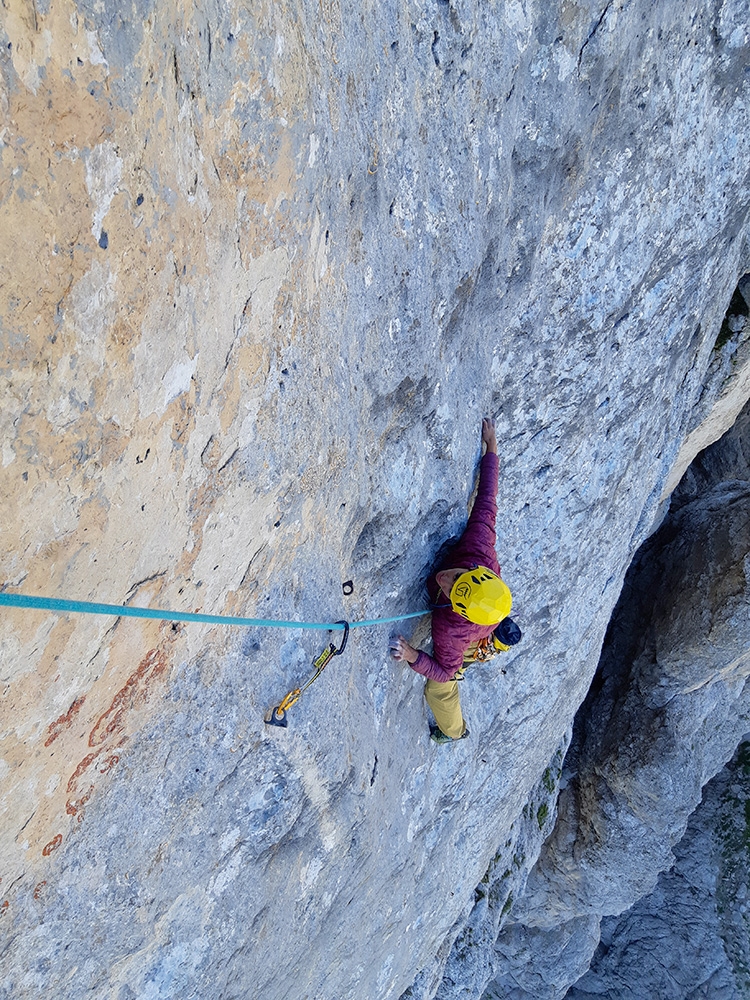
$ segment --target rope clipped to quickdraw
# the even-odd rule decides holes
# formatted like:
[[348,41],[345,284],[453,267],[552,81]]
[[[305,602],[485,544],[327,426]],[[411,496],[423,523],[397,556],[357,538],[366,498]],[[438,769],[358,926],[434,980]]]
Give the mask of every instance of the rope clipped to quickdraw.
[[320,675],[333,657],[342,654],[347,644],[350,626],[345,620],[334,623],[344,628],[344,633],[341,645],[337,649],[334,643],[330,643],[313,662],[314,672],[310,678],[300,687],[295,688],[288,692],[279,705],[271,709],[264,718],[266,724],[284,728],[288,727],[287,712],[292,706],[297,703],[304,693]]
[[[335,631],[343,630],[344,636],[338,650],[332,642],[313,662],[315,673],[302,687],[293,689],[265,718],[266,723],[287,728],[286,714],[289,708],[297,702],[303,693],[317,678],[333,656],[340,655],[346,646],[350,628],[366,628],[399,622],[429,614],[429,609],[388,617],[351,622],[339,621],[333,623],[261,619],[155,609],[14,593],[0,589],[0,607],[22,608],[32,610],[46,610],[61,614],[105,615],[109,616],[236,626],[293,629],[309,629]],[[347,581],[342,585],[346,597],[353,593],[353,581]]]

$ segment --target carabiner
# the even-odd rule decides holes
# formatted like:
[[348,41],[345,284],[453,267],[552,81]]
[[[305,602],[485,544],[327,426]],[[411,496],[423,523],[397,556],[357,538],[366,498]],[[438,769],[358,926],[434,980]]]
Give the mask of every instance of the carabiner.
[[349,637],[350,625],[346,620],[334,623],[343,626],[344,634],[338,650],[334,643],[330,643],[313,662],[314,672],[304,685],[289,692],[278,706],[271,709],[264,718],[266,724],[283,728],[288,727],[287,714],[288,710],[299,700],[307,689],[320,675],[333,657],[344,652]]
[[347,621],[339,621],[334,624],[344,625],[344,635],[340,647],[333,650],[333,655],[341,655],[345,649],[349,636],[350,626]]

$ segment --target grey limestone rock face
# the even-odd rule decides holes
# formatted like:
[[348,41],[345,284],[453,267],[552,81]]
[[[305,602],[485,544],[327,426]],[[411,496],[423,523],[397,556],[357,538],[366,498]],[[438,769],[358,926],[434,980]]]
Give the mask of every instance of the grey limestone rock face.
[[750,303],[750,274],[745,274],[740,280],[731,300],[714,347],[702,394],[693,414],[691,431],[684,441],[664,489],[663,497],[670,495],[689,465],[698,453],[720,438],[733,425],[747,398],[750,385]]
[[[421,678],[387,657],[388,627],[360,629],[291,713],[289,730],[269,730],[262,715],[303,678],[329,637],[326,631],[239,629],[5,610],[0,616],[1,720],[0,997],[214,998],[218,1000],[396,1000],[416,983],[423,996],[481,995],[496,965],[486,948],[459,965],[470,931],[488,947],[502,921],[507,841],[528,845],[513,877],[520,891],[555,808],[556,785],[539,792],[591,683],[612,609],[633,555],[663,514],[662,496],[700,402],[709,412],[722,387],[707,379],[727,302],[748,264],[748,2],[733,0],[694,8],[676,3],[400,2],[131,2],[48,0],[1,7],[0,37],[0,332],[3,348],[0,580],[7,589],[50,596],[308,622],[357,621],[424,609],[424,580],[442,542],[463,529],[476,471],[481,416],[494,415],[502,447],[497,550],[526,638],[502,663],[474,668],[461,691],[472,739],[441,750],[429,743]],[[685,796],[692,801],[712,766],[707,753]],[[475,896],[492,860],[493,907]],[[729,697],[730,682],[708,686],[700,697]]]
[[570,983],[588,970],[591,956],[600,939],[600,920],[594,915],[584,915],[562,923],[542,933],[518,923],[510,923],[497,941],[495,946],[497,976],[482,995],[483,1000],[527,1000],[529,996],[551,998],[567,996]]
[[675,863],[669,871],[660,875],[655,890],[621,917],[602,920],[601,941],[589,972],[568,991],[567,1000],[583,1000],[595,996],[615,996],[634,999],[657,996],[669,1000],[705,997],[714,1000],[740,1000],[750,988],[748,908],[748,804],[750,800],[750,746],[744,741],[732,761],[705,787],[701,804],[690,818],[684,838],[674,847]]
[[[521,814],[507,832],[507,839],[499,846],[474,894],[474,906],[458,928],[449,954],[436,956],[435,962],[422,971],[416,981],[401,1000],[408,1000],[434,996],[441,1000],[477,995],[481,985],[492,979],[497,966],[495,943],[515,900],[523,895],[529,871],[539,854],[541,845],[553,829],[556,815],[555,806],[564,756],[570,740],[570,734],[565,734],[565,738],[534,788]],[[437,992],[429,985],[434,981],[439,981]]]
[[[668,518],[643,547],[629,573],[611,623],[597,676],[577,719],[572,747],[565,764],[556,826],[529,878],[525,894],[514,906],[497,948],[508,959],[497,988],[508,985],[508,996],[561,997],[581,974],[598,941],[595,933],[580,941],[581,925],[597,925],[604,914],[613,919],[654,888],[659,874],[673,866],[673,851],[700,799],[703,786],[720,770],[747,729],[750,712],[748,641],[748,554],[750,550],[750,407],[746,407],[732,430],[694,462],[674,496]],[[623,996],[690,996],[686,984],[695,975],[687,962],[674,992],[649,994],[647,986],[630,985]],[[708,910],[706,926],[693,931],[711,952],[724,949]],[[708,894],[714,894],[720,873],[710,852],[704,856]],[[657,949],[658,935],[651,942],[647,925],[636,931],[637,918],[628,916],[622,924]],[[555,978],[543,972],[556,952]],[[525,963],[515,943],[519,938],[525,942]],[[620,928],[621,953],[626,949],[626,932]],[[613,971],[618,963],[615,954],[606,962]],[[592,974],[590,990],[597,992],[597,977]],[[696,957],[695,968],[712,969]],[[566,937],[567,954],[557,943]]]

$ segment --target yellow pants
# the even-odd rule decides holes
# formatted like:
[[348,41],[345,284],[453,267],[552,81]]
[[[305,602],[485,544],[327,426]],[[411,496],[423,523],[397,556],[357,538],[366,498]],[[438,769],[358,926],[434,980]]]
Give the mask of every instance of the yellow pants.
[[425,685],[424,693],[427,702],[435,717],[436,722],[440,730],[446,735],[454,739],[461,738],[466,728],[461,709],[460,703],[458,683],[455,679],[447,682],[438,682],[428,679]]

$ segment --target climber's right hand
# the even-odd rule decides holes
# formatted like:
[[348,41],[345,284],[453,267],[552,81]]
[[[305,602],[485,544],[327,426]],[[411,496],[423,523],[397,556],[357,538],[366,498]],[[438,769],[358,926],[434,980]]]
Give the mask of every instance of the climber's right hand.
[[397,660],[405,660],[412,665],[419,657],[419,652],[406,641],[403,636],[398,635],[390,639],[389,645],[392,657]]
[[493,418],[484,418],[482,422],[482,439],[485,443],[487,452],[497,454],[497,448],[495,424]]

